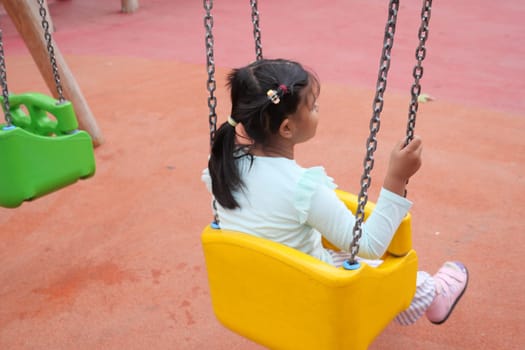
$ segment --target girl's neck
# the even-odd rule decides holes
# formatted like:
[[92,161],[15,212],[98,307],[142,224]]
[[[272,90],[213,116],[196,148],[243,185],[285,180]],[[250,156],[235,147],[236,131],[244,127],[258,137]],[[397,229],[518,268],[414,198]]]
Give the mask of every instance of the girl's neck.
[[290,159],[294,159],[294,150],[293,146],[289,147],[285,147],[284,145],[269,145],[265,146],[259,145],[253,145],[250,153],[256,156],[269,157],[282,157]]

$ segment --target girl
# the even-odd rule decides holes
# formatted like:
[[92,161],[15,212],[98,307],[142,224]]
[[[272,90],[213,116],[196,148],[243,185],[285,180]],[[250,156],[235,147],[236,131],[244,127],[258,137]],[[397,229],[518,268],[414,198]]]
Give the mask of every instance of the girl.
[[[228,77],[232,106],[231,117],[217,129],[207,169],[203,173],[203,180],[215,198],[217,214],[222,228],[248,233],[287,245],[338,267],[348,258],[355,218],[338,198],[333,190],[337,186],[321,167],[303,168],[294,161],[294,146],[312,138],[316,131],[319,109],[317,98],[320,92],[320,85],[316,77],[296,62],[281,59],[271,60],[261,60],[231,72]],[[375,209],[363,226],[358,255],[363,258],[378,259],[383,255],[400,223],[413,204],[403,196],[407,181],[421,166],[422,141],[416,136],[406,148],[401,140],[392,151],[388,170]],[[446,262],[434,276],[418,271],[416,294],[409,308],[397,316],[396,320],[402,324],[412,324],[424,314],[432,323],[441,324],[446,320],[467,287],[468,273],[464,265],[458,262]],[[323,248],[321,234],[342,251],[336,252]],[[237,129],[244,135],[248,142],[242,142]]]

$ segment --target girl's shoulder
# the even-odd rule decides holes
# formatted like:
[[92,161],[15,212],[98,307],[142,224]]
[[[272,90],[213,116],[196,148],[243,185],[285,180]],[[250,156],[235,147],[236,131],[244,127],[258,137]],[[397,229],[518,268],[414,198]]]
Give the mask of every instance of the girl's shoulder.
[[[319,186],[326,187],[333,189],[337,187],[333,179],[326,174],[325,168],[321,166],[307,167],[303,167],[294,160],[282,157],[270,157],[253,156],[249,157],[243,157],[239,159],[241,172],[244,178],[256,179],[263,182],[267,181],[272,182],[274,187],[291,187],[290,190],[294,191],[307,196],[316,191]],[[278,178],[278,183],[274,180]]]
[[334,190],[337,186],[334,182],[333,178],[327,175],[324,167],[320,166],[314,166],[316,167],[304,168],[298,182],[297,186],[299,191],[304,191],[311,192],[316,191],[319,186],[327,187]]
[[305,168],[297,183],[294,199],[294,205],[299,214],[299,220],[302,224],[306,221],[314,195],[318,191],[325,191],[327,190],[332,191],[337,187],[332,178],[327,175],[324,167],[320,166],[315,166],[317,167]]
[[272,170],[283,173],[287,173],[299,183],[305,182],[306,183],[312,183],[323,184],[336,187],[332,178],[327,175],[324,167],[320,166],[308,167],[304,167],[298,164],[295,160],[282,157],[268,157],[255,156],[251,157],[242,157],[245,158],[243,162],[245,166],[262,168],[266,170]]

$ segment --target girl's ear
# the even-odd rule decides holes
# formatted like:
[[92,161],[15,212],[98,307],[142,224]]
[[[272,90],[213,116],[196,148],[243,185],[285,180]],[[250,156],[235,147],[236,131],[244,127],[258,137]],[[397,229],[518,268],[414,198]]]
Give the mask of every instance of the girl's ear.
[[279,128],[279,133],[281,137],[288,139],[292,138],[293,134],[292,129],[292,127],[290,123],[290,119],[289,118],[285,118],[281,124]]

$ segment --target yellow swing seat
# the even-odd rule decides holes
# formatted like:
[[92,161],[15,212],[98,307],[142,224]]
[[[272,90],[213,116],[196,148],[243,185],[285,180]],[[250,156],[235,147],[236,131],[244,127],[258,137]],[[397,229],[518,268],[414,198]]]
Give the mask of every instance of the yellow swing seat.
[[[292,248],[248,234],[206,227],[201,236],[205,256],[213,308],[216,316],[223,325],[239,334],[271,349],[307,350],[366,349],[396,315],[408,307],[415,292],[417,268],[417,256],[411,245],[411,218],[409,213],[401,224],[380,266],[375,268],[363,263],[359,269],[351,271],[337,268]],[[357,207],[357,196],[341,191],[336,192],[350,210],[355,211]],[[365,209],[365,219],[373,209],[374,203],[368,203]]]

